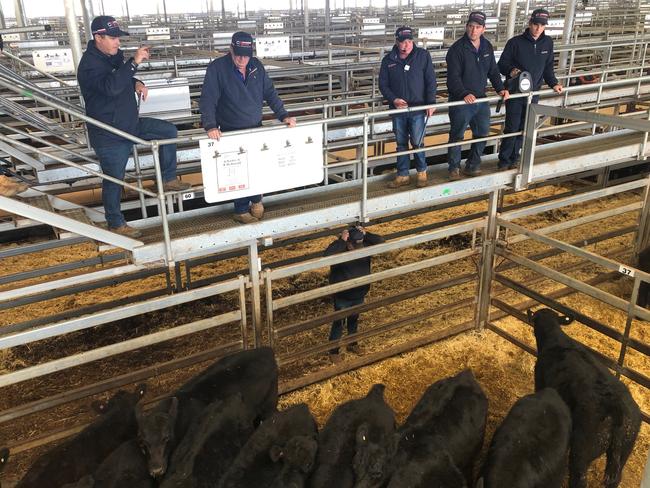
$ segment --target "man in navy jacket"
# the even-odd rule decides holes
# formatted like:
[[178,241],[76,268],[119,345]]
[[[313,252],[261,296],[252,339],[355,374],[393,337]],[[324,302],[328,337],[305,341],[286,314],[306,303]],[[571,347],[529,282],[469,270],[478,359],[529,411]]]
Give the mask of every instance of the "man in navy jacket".
[[[169,122],[151,118],[139,118],[136,94],[146,100],[148,91],[146,86],[134,77],[139,65],[149,57],[149,47],[140,47],[131,58],[125,61],[124,54],[120,49],[120,37],[129,33],[122,31],[116,19],[109,16],[99,16],[94,19],[91,25],[93,37],[81,59],[78,67],[77,76],[87,115],[113,127],[146,140],[176,138],[177,128]],[[123,181],[128,158],[134,143],[88,122],[89,141],[98,157],[103,173]],[[120,209],[121,185],[103,179],[102,186],[102,198],[109,230],[131,237],[140,237],[140,231],[127,225]],[[160,162],[165,191],[183,191],[191,186],[176,178],[176,144],[168,144],[159,148]]]
[[[218,140],[224,132],[258,127],[262,125],[262,114],[263,102],[266,101],[278,119],[290,127],[294,127],[296,122],[294,117],[289,117],[263,65],[257,58],[253,57],[253,37],[245,32],[237,32],[232,36],[229,54],[212,61],[208,66],[204,80],[200,100],[201,119],[203,127],[210,138]],[[251,223],[263,218],[264,208],[262,202],[262,195],[255,195],[234,200],[235,213],[234,219],[241,223]]]
[[[562,88],[554,74],[554,63],[553,40],[543,33],[548,22],[549,14],[545,9],[537,9],[532,12],[528,27],[525,32],[508,40],[499,61],[498,65],[500,72],[510,79],[517,77],[521,71],[527,71],[531,74],[533,92],[539,90],[544,80],[557,93],[562,93]],[[505,134],[523,130],[525,121],[527,97],[509,99],[506,103],[506,117],[504,129]],[[504,138],[501,144],[498,167],[503,170],[517,168],[523,136]],[[534,95],[532,102],[537,103],[539,97]]]
[[[388,100],[390,107],[399,109],[436,103],[436,79],[430,55],[425,49],[414,46],[412,28],[403,25],[395,33],[396,41],[392,51],[383,58],[379,75],[379,88],[383,96]],[[425,129],[425,111],[408,112],[392,116],[393,131],[395,135],[398,152],[407,151],[409,140],[414,148],[422,147]],[[410,155],[397,156],[397,176],[388,186],[392,188],[408,185],[410,181],[409,171],[410,167]],[[427,186],[427,166],[424,152],[415,154],[418,187]],[[430,108],[426,111],[427,119],[434,112],[434,108]]]
[[[506,100],[510,94],[504,87],[498,70],[491,43],[484,36],[486,15],[482,12],[474,11],[469,14],[465,34],[450,47],[446,55],[449,101],[464,101],[465,105],[454,106],[449,108],[450,126],[449,142],[463,141],[466,128],[470,126],[474,138],[486,137],[489,131],[490,117],[490,109],[488,103],[477,103],[478,99],[486,98],[486,79],[488,77],[496,92]],[[487,142],[473,142],[469,153],[463,173],[471,177],[480,175],[481,156]],[[451,180],[460,180],[461,146],[452,146],[448,150],[449,176]]]

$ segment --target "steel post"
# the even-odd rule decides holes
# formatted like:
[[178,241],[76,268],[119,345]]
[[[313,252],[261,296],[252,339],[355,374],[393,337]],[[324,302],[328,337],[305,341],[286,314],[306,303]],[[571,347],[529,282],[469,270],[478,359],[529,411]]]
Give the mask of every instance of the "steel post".
[[3,11],[2,5],[0,2],[0,28],[5,29],[6,27],[6,23]]
[[260,274],[261,268],[258,254],[257,241],[253,240],[250,244],[248,248],[250,284],[251,284],[251,297],[252,319],[252,323],[254,331],[254,347],[260,347],[262,344],[262,330],[261,309]]
[[[576,0],[567,0],[565,10],[564,28],[563,29],[562,42],[565,46],[571,44],[571,37],[573,30],[574,24],[575,8]],[[565,50],[560,53],[558,69],[563,74],[567,66],[567,58],[568,52]]]
[[161,218],[166,254],[166,263],[170,268],[174,266],[174,258],[171,241],[168,218],[165,203],[165,195],[163,187],[164,186],[160,164],[159,149],[159,145],[158,141],[152,141],[151,144],[152,155],[154,162],[157,186],[157,193],[159,214]]
[[514,34],[516,21],[517,9],[517,0],[510,0],[510,4],[509,6],[507,20],[507,24],[506,39],[510,39]]
[[476,329],[483,329],[487,323],[489,318],[489,314],[491,287],[493,279],[495,248],[497,240],[498,227],[497,223],[498,211],[498,204],[500,197],[500,190],[492,192],[489,196],[487,218],[482,248],[477,306],[475,318],[476,322]]
[[303,6],[304,29],[304,36],[305,34],[304,42],[305,48],[308,48],[310,43],[309,42],[309,37],[308,39],[309,31],[309,11],[308,0],[303,0],[302,4]]
[[86,42],[88,42],[93,39],[91,27],[91,24],[94,17],[93,3],[92,0],[81,0],[80,5],[81,5],[83,20],[85,38]]
[[68,31],[68,37],[71,49],[72,49],[73,60],[75,68],[75,73],[81,59],[82,54],[82,50],[78,24],[77,21],[75,9],[75,0],[64,0],[65,15],[66,19],[66,24]]
[[368,222],[367,209],[368,185],[368,135],[369,127],[368,122],[369,118],[367,113],[365,113],[363,121],[363,140],[362,177],[362,193],[360,213],[360,219],[363,223]]

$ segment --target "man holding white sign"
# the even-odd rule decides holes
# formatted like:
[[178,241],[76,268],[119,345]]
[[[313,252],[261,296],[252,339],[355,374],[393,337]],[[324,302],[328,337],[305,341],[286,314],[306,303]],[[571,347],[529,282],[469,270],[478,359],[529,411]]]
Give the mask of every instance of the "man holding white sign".
[[[208,66],[204,80],[200,101],[201,119],[209,138],[219,140],[223,132],[254,128],[262,125],[262,114],[263,102],[266,101],[278,119],[290,127],[297,125],[295,118],[289,116],[270,79],[262,63],[253,56],[253,37],[245,32],[236,32],[232,37],[229,54],[213,61]],[[264,209],[262,202],[262,194],[234,199],[235,212],[234,219],[238,222],[246,224],[256,222],[263,217]],[[230,164],[230,177],[235,178],[244,173],[243,164],[233,160]],[[231,181],[231,185],[237,186],[237,181]]]

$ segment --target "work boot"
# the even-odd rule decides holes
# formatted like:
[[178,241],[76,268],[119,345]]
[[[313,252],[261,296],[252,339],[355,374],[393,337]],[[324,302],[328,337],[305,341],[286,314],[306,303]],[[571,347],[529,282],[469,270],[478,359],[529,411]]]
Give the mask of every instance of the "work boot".
[[519,166],[518,163],[513,163],[511,164],[506,168],[510,170],[514,169],[518,169]]
[[347,346],[347,351],[351,353],[356,354],[358,355],[362,353],[362,350],[358,343],[352,343]]
[[329,352],[328,357],[329,355],[329,359],[333,364],[337,364],[341,362],[343,358],[342,359],[342,355],[338,352]]
[[474,177],[481,175],[481,171],[479,168],[473,169],[466,168],[463,170],[463,174],[467,176]]
[[410,177],[409,175],[403,176],[399,176],[398,174],[390,183],[389,181],[388,187],[394,189],[404,186],[408,186],[410,183]]
[[460,171],[457,167],[456,169],[450,170],[449,173],[449,180],[452,181],[456,181],[461,179]]
[[261,220],[263,216],[265,210],[263,204],[260,202],[256,203],[251,204],[250,209],[250,214],[254,217],[259,220]]
[[237,222],[244,224],[249,224],[257,222],[259,220],[248,212],[245,213],[239,214],[234,214],[233,219]]
[[124,224],[114,228],[109,228],[108,230],[115,233],[128,237],[132,238],[136,238],[141,237],[142,233],[139,229],[126,225],[128,224]]
[[7,197],[12,197],[27,190],[29,187],[26,183],[16,181],[3,175],[0,175],[0,195]]
[[427,174],[426,170],[421,172],[417,172],[416,186],[419,188],[422,188],[427,186]]
[[172,191],[183,191],[191,188],[191,183],[184,182],[177,178],[163,183],[163,191],[167,192]]

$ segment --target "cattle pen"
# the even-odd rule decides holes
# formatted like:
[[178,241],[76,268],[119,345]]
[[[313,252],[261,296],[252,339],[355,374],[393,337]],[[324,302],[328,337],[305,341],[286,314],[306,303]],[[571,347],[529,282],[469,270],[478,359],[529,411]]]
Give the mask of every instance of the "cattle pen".
[[[142,382],[149,384],[144,404],[151,406],[212,360],[243,349],[272,346],[280,369],[281,406],[306,401],[321,427],[336,404],[364,395],[373,383],[386,383],[386,399],[402,421],[429,383],[471,367],[489,399],[488,429],[491,433],[517,398],[533,391],[534,339],[525,311],[545,305],[577,319],[566,332],[592,350],[629,388],[643,412],[644,425],[620,486],[638,487],[650,442],[650,311],[636,304],[642,284],[650,282],[650,271],[638,268],[638,254],[650,244],[650,179],[647,159],[650,109],[643,10],[634,8],[619,17],[608,10],[592,12],[590,24],[575,28],[571,38],[555,41],[564,65],[558,64],[559,77],[567,87],[560,97],[543,89],[539,105],[529,105],[521,162],[516,169],[496,171],[496,150],[504,137],[495,94],[485,99],[492,111],[482,176],[448,182],[445,156],[450,145],[467,149],[470,140],[448,143],[448,112],[455,102],[446,102],[444,51],[459,26],[447,24],[440,44],[430,48],[442,96],[426,128],[423,149],[429,165],[429,186],[389,189],[385,168],[395,162],[396,150],[388,111],[375,83],[380,53],[391,43],[392,26],[404,23],[401,9],[375,9],[386,18],[385,37],[369,36],[353,18],[337,33],[329,11],[319,11],[315,24],[328,38],[312,33],[300,12],[289,12],[292,56],[276,58],[273,78],[299,125],[319,127],[323,135],[323,183],[267,195],[265,220],[244,226],[231,222],[229,204],[204,204],[198,141],[203,138],[194,103],[207,60],[201,49],[219,49],[211,31],[229,32],[240,22],[232,15],[223,26],[208,16],[204,28],[188,33],[188,18],[172,28],[179,39],[153,41],[158,58],[152,59],[147,74],[151,79],[173,77],[186,80],[162,84],[166,90],[186,83],[188,110],[170,117],[181,129],[176,140],[137,141],[122,206],[144,236],[135,240],[106,231],[97,194],[103,177],[87,145],[78,91],[65,75],[47,76],[24,62],[25,48],[18,45],[6,51],[1,68],[0,159],[9,172],[30,182],[30,193],[18,198],[1,197],[0,352],[0,441],[11,450],[11,461],[3,473],[3,483],[17,481],[37,454],[80,431],[93,418],[88,408],[91,400]],[[158,193],[153,184],[160,175],[156,148],[171,142],[179,144],[179,175],[196,184],[191,195]],[[323,257],[324,248],[344,229],[361,222],[387,242],[341,255]],[[341,348],[358,341],[362,349],[333,364],[328,360],[330,323],[353,312],[361,314],[359,334],[339,340]],[[372,274],[341,283],[328,284],[329,266],[367,256],[373,256]],[[366,283],[372,290],[364,303],[342,311],[332,311],[331,295]],[[456,10],[421,9],[421,26],[456,14]],[[272,138],[278,127],[264,127],[235,134],[263,140]],[[574,87],[572,81],[585,73],[597,75],[597,83]],[[589,486],[600,486],[602,459],[589,473]],[[499,26],[492,35],[505,44],[505,29]],[[371,16],[362,9],[353,9],[355,17]],[[256,29],[265,30],[263,17],[256,18]]]

